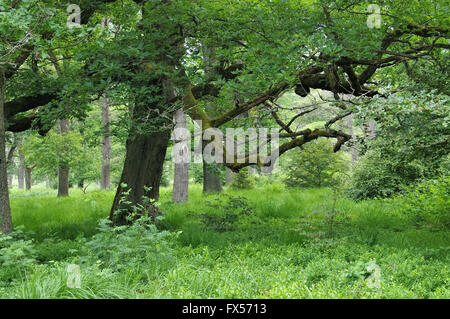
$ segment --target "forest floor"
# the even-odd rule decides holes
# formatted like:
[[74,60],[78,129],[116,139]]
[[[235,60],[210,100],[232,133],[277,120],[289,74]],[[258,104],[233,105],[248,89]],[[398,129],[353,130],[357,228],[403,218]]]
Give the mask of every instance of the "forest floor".
[[[419,225],[410,220],[395,201],[382,201],[376,200],[356,202],[343,198],[338,199],[333,211],[333,194],[328,189],[286,189],[276,184],[250,190],[227,190],[221,195],[203,196],[200,185],[190,187],[190,202],[183,204],[171,204],[171,189],[162,188],[160,206],[164,214],[157,224],[158,229],[140,224],[130,228],[113,229],[101,219],[107,218],[114,193],[94,191],[83,194],[78,190],[72,190],[69,198],[56,198],[54,191],[36,190],[29,192],[13,190],[11,197],[13,220],[17,232],[0,240],[0,298],[450,298],[450,229],[428,225]],[[72,276],[70,264],[79,265],[81,274],[80,289],[68,284],[68,277]]]

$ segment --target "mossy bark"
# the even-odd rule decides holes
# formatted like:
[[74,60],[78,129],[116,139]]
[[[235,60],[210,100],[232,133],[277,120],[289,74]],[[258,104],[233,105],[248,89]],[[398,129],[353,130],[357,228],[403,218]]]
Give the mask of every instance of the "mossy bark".
[[126,144],[126,156],[124,166],[119,184],[110,213],[110,218],[115,225],[122,225],[131,223],[133,219],[127,218],[133,214],[133,207],[142,204],[149,215],[155,217],[160,213],[158,208],[151,203],[145,203],[144,197],[156,201],[159,197],[159,189],[163,170],[163,166],[170,137],[170,133],[167,130],[162,132],[155,132],[150,134],[136,135],[128,140]]
[[12,223],[11,212],[10,208],[9,195],[7,175],[6,154],[5,150],[6,138],[5,131],[6,133],[6,119],[4,110],[5,78],[4,74],[4,70],[0,67],[0,233],[5,234],[9,233],[13,230]]

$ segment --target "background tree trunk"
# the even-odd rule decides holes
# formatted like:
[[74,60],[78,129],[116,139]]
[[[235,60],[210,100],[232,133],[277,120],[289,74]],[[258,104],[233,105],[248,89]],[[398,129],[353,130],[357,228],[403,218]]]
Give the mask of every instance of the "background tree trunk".
[[[222,183],[220,175],[220,170],[222,163],[211,163],[207,164],[203,158],[203,193],[209,193],[214,192],[212,193],[222,192]],[[204,153],[204,148],[212,141],[204,140],[202,139],[202,157]]]
[[9,198],[9,193],[7,176],[6,149],[6,124],[5,126],[6,120],[4,110],[4,97],[5,83],[4,72],[0,65],[0,233],[5,234],[12,232],[12,222]]
[[[24,189],[25,168],[25,157],[22,151],[22,150],[19,149],[19,157],[18,176],[18,188],[20,189]],[[20,146],[22,142],[22,139],[20,139]]]
[[31,188],[31,173],[33,168],[29,167],[26,167],[25,170],[25,178],[26,190],[30,190]]
[[222,191],[222,183],[219,173],[218,175],[219,165],[221,164],[215,163],[213,163],[209,164],[204,161],[203,162],[203,192],[206,193],[217,193]]
[[357,151],[355,141],[356,143],[353,128],[353,114],[350,114],[347,118],[347,127],[348,125],[349,135],[353,136],[352,137],[352,144],[350,148],[351,152],[352,159],[352,163],[355,163],[357,160]]
[[50,182],[48,174],[46,174],[45,184],[47,189],[50,188]]
[[[8,152],[6,166],[7,164],[7,171],[9,167],[9,166],[13,164],[14,162],[14,154],[18,145],[15,144],[11,146]],[[9,174],[8,172],[8,186],[11,187],[12,187],[13,181],[13,174]]]
[[[174,164],[174,178],[172,200],[177,203],[184,202],[188,201],[189,174],[189,161],[184,163],[184,162]],[[183,128],[187,130],[186,116],[182,109],[176,111],[174,118],[176,123],[175,129]],[[177,144],[177,149],[181,152],[188,152],[189,144],[190,141],[186,140],[186,136],[181,136],[180,137],[178,133],[175,138],[180,140],[173,142]],[[179,154],[179,157],[183,157],[183,154]]]
[[[222,182],[219,174],[219,169],[222,164],[216,163],[207,164],[203,159],[203,193],[218,192],[222,192]],[[205,67],[206,77],[214,77],[216,72],[214,68],[214,64],[218,61],[213,48],[203,45],[203,60]],[[213,109],[211,105],[206,105],[205,110],[207,113],[211,113]],[[209,142],[202,139],[202,151]]]
[[[58,169],[58,197],[68,196],[69,194],[69,165],[61,165]],[[56,56],[51,50],[49,53],[51,61],[53,65],[59,78],[62,76],[62,71],[60,65]],[[63,119],[59,121],[60,130],[60,134],[67,134],[69,131],[69,119]]]
[[110,120],[109,101],[107,97],[103,94],[102,105],[102,123],[103,127],[102,148],[102,156],[101,179],[101,190],[110,189],[110,156],[111,151],[110,128]]
[[170,132],[166,131],[156,132],[146,135],[137,135],[128,139],[126,145],[126,156],[124,166],[119,184],[110,213],[110,218],[115,225],[122,225],[132,223],[127,218],[133,210],[133,206],[143,203],[148,211],[149,215],[155,217],[160,213],[159,209],[150,203],[143,202],[143,195],[153,200],[158,200],[159,196],[159,188],[162,175],[164,162],[170,136]]
[[7,166],[11,165],[14,161],[14,154],[17,148],[17,144],[13,144],[10,148],[7,155]]
[[[68,165],[62,165],[58,170],[58,197],[67,196],[69,195],[69,169]],[[69,119],[59,120],[60,132],[60,134],[67,134],[69,131]]]

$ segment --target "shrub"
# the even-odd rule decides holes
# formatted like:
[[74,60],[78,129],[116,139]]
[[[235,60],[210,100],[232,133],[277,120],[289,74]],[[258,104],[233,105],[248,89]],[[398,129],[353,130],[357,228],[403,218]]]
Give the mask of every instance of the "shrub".
[[405,194],[397,198],[401,210],[417,225],[422,225],[426,224],[433,227],[442,227],[444,228],[450,226],[450,179],[448,176],[433,180],[427,180],[415,186],[409,188]]
[[450,154],[447,155],[447,156],[442,159],[441,164],[439,169],[441,174],[444,176],[450,176]]
[[255,185],[254,179],[250,176],[248,168],[243,168],[245,169],[241,169],[238,173],[233,176],[233,180],[230,186],[231,188],[236,189],[252,189],[256,186]]
[[448,154],[450,153],[449,134],[450,117],[448,115],[448,96],[436,94],[436,92],[412,91],[406,89],[385,99],[380,99],[370,105],[359,114],[361,125],[368,118],[374,119],[377,124],[376,137],[367,141],[369,151],[361,159],[354,172],[353,186],[350,192],[353,198],[360,199],[379,197],[389,197],[399,192],[406,186],[417,183],[423,178],[434,179],[443,174],[448,174]]
[[[224,195],[218,196],[215,203],[207,202],[206,206],[210,207],[222,213],[205,213],[201,214],[201,220],[204,225],[208,228],[218,232],[222,232],[229,231],[234,229],[234,225],[238,220],[240,216],[247,216],[254,213],[253,208],[249,205],[248,200],[244,197],[233,197],[229,195],[225,194]],[[221,201],[225,199],[225,203]]]
[[15,231],[7,235],[0,236],[0,283],[5,283],[22,274],[27,269],[32,266],[35,261],[35,256],[36,252],[33,241],[28,239],[23,232],[23,228],[18,227]]
[[147,258],[157,255],[161,255],[165,253],[170,253],[170,249],[169,238],[174,235],[167,231],[159,231],[149,217],[142,217],[137,219],[132,225],[113,227],[110,220],[101,220],[99,223],[99,233],[94,236],[92,240],[85,244],[90,249],[88,259],[93,258],[93,262],[100,260],[105,267],[115,269],[119,269],[126,268],[127,265],[140,263]]
[[300,186],[313,187],[318,187],[329,186],[332,182],[333,175],[338,172],[344,172],[348,170],[348,162],[341,153],[335,153],[333,150],[333,144],[326,139],[319,139],[305,145],[301,152],[297,149],[290,151],[285,166],[287,172],[283,182],[289,187],[296,187]]
[[202,164],[194,163],[193,164],[189,166],[189,176],[192,176],[194,183],[201,184],[203,183],[203,171]]
[[389,197],[397,193],[403,189],[405,185],[409,185],[417,181],[424,176],[424,166],[418,161],[412,161],[408,162],[394,159],[390,157],[383,156],[381,152],[377,150],[372,150],[367,152],[365,156],[357,163],[353,171],[351,186],[348,190],[349,196],[356,200],[379,197],[384,198]]

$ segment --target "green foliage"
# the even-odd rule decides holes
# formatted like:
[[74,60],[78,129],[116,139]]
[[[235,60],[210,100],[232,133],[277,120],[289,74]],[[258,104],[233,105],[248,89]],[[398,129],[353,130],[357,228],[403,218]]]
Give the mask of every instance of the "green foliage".
[[57,173],[57,167],[68,166],[70,169],[72,180],[89,182],[98,180],[100,176],[100,166],[101,162],[99,149],[88,145],[83,135],[77,131],[71,131],[66,134],[60,134],[53,130],[43,137],[36,134],[29,137],[22,148],[28,165],[35,165],[42,175],[47,174],[54,177]]
[[18,190],[12,190],[12,199],[11,207],[13,214],[13,223],[16,225],[26,225],[26,231],[40,231],[35,235],[36,240],[42,241],[43,239],[54,236],[59,239],[74,240],[81,234],[87,236],[91,236],[96,233],[97,221],[108,216],[111,203],[112,192],[90,192],[84,195],[81,190],[71,189],[73,197],[56,198],[56,192],[54,191],[36,189],[30,192],[26,192]]
[[[194,183],[201,184],[203,183],[203,165],[206,165],[202,163],[192,163],[189,167],[189,176],[192,176],[193,180]],[[217,175],[218,175],[222,182],[223,184],[225,181],[225,166],[223,165],[217,165],[215,163],[211,164],[207,164],[209,169],[215,173]]]
[[[381,28],[367,27],[367,1],[230,0],[122,1],[79,0],[83,17],[96,11],[86,25],[72,29],[66,27],[66,6],[60,1],[13,1],[0,0],[0,63],[0,67],[19,67],[15,75],[7,79],[6,102],[48,93],[58,96],[52,103],[31,110],[24,104],[14,121],[36,116],[35,124],[50,128],[58,118],[86,119],[93,99],[106,90],[118,106],[115,131],[123,140],[171,126],[172,113],[179,103],[167,103],[168,87],[173,85],[179,102],[187,83],[209,90],[197,102],[210,105],[212,118],[246,103],[284,82],[289,88],[304,81],[298,77],[305,70],[316,70],[305,79],[333,90],[336,82],[329,71],[335,67],[344,81],[364,77],[375,66],[380,68],[364,85],[364,93],[354,102],[363,122],[373,118],[379,126],[378,137],[368,145],[369,151],[355,170],[352,193],[355,198],[389,196],[420,179],[448,175],[449,134],[448,97],[448,56],[445,29],[448,25],[448,6],[438,0],[384,2]],[[335,173],[346,173],[347,162],[340,153],[332,153],[330,143],[318,140],[290,153],[285,181],[289,189],[275,183],[256,190],[248,190],[248,176],[241,176],[234,187],[213,203],[205,201],[199,188],[191,189],[190,203],[171,205],[167,190],[163,190],[160,205],[165,215],[154,226],[146,216],[150,200],[144,197],[142,205],[129,202],[135,224],[114,228],[106,221],[113,193],[75,194],[74,199],[56,199],[41,191],[27,194],[12,192],[13,224],[24,225],[25,231],[0,237],[0,297],[25,298],[431,298],[450,298],[449,282],[448,180],[427,181],[398,197],[387,200],[367,200],[356,203],[329,189],[299,189],[295,186],[335,186]],[[23,148],[31,165],[38,164],[36,171],[55,175],[57,166],[68,165],[75,180],[99,180],[99,143],[91,140],[95,125],[88,125],[88,132],[59,135],[52,131],[45,138],[31,137]],[[246,126],[273,124],[266,106],[228,124]],[[67,288],[67,264],[80,263],[82,271],[82,289]],[[376,260],[383,274],[380,288],[367,287],[370,265]],[[370,87],[382,93],[393,88],[402,92],[386,100],[375,96],[375,103],[367,104],[365,90]],[[124,145],[113,145],[115,181],[120,173]],[[51,67],[50,47],[60,61],[61,75]],[[323,127],[325,120],[311,115],[309,128]],[[112,27],[101,29],[97,22],[109,16]],[[214,56],[206,59],[204,47],[214,50]],[[22,55],[29,48],[32,52],[23,62]],[[201,182],[198,166],[194,178]],[[408,88],[404,84],[410,80],[416,83]],[[156,227],[171,229],[177,236]],[[276,96],[268,104],[275,107]],[[429,91],[435,87],[442,95]],[[342,67],[350,59],[348,70]]]
[[449,153],[446,157],[442,158],[440,167],[439,169],[442,176],[450,176],[450,155]]
[[304,146],[304,149],[300,151],[296,149],[289,152],[289,156],[283,164],[285,171],[284,181],[287,186],[292,187],[306,186],[309,187],[320,187],[332,185],[332,178],[335,173],[339,172],[343,173],[348,170],[348,162],[341,153],[337,153],[333,152],[333,146],[331,142],[325,139],[320,139]]
[[189,166],[189,175],[192,176],[193,180],[194,183],[201,184],[203,183],[203,171],[202,164],[195,163],[191,163],[193,164]]
[[220,232],[229,231],[234,229],[234,225],[241,216],[248,216],[253,213],[253,208],[249,205],[248,200],[244,197],[235,197],[225,194],[216,197],[214,202],[207,201],[206,206],[214,209],[217,212],[211,213],[205,213],[201,214],[201,222],[209,229]]
[[234,189],[251,189],[255,187],[255,183],[253,178],[249,173],[249,168],[246,168],[242,169],[237,173],[233,175],[233,179],[231,184],[230,187]]
[[430,92],[418,92],[414,93],[407,91],[401,94],[395,95],[386,100],[380,100],[369,107],[362,114],[377,119],[377,127],[376,138],[368,144],[369,150],[354,168],[352,185],[349,191],[353,198],[358,199],[381,197],[388,197],[397,193],[405,187],[416,183],[423,178],[435,178],[446,172],[446,159],[450,151],[450,144],[448,144],[450,119],[448,111],[448,97]]
[[404,187],[424,177],[424,172],[426,168],[419,160],[407,161],[400,160],[397,158],[390,158],[383,156],[380,150],[370,150],[359,161],[354,168],[352,176],[352,183],[348,190],[349,195],[354,199],[359,200],[367,198],[384,197],[389,197],[401,191]]
[[93,262],[101,263],[102,267],[118,270],[142,263],[147,258],[151,258],[158,255],[170,254],[171,249],[167,242],[171,234],[167,231],[158,231],[150,217],[142,217],[135,220],[133,224],[129,226],[125,226],[113,227],[110,220],[101,220],[99,223],[98,233],[89,241],[85,244],[88,248],[88,258]]
[[22,274],[34,264],[36,251],[33,244],[33,241],[26,237],[23,232],[23,227],[18,227],[15,231],[7,235],[0,235],[0,287],[5,283]]
[[[165,212],[157,227],[171,228],[171,233],[183,232],[178,236],[156,230],[148,221],[132,226],[115,229],[110,227],[109,222],[102,221],[95,237],[91,238],[90,228],[98,226],[98,221],[108,215],[108,205],[102,201],[111,202],[114,194],[111,192],[100,198],[100,193],[93,193],[97,206],[104,207],[103,216],[86,220],[84,211],[88,206],[76,207],[76,203],[91,195],[74,192],[71,202],[76,212],[65,219],[58,218],[59,230],[70,224],[87,233],[72,239],[63,238],[64,232],[56,232],[53,240],[33,241],[48,236],[48,229],[45,225],[52,221],[56,213],[46,214],[45,208],[59,205],[59,198],[47,197],[43,208],[22,204],[32,198],[33,190],[25,195],[13,193],[13,218],[25,226],[23,230],[0,244],[0,249],[7,249],[11,266],[0,268],[0,297],[5,298],[449,298],[449,233],[443,228],[416,227],[400,197],[382,201],[375,200],[355,202],[341,197],[335,207],[349,215],[347,223],[335,223],[333,239],[326,236],[327,224],[323,222],[328,213],[325,205],[332,204],[331,190],[327,189],[284,189],[274,184],[261,189],[251,190],[226,191],[227,196],[213,196],[206,203],[200,186],[194,185],[190,190],[190,202],[174,206],[170,200],[170,189],[162,189],[161,209]],[[201,216],[205,213],[223,215],[244,212],[249,208],[251,213],[239,216],[228,231],[205,227]],[[79,264],[81,271],[81,289],[66,287],[68,264]],[[367,269],[374,261],[381,269],[380,289],[368,286],[368,278],[374,273]],[[38,219],[17,219],[17,214],[39,215]],[[28,260],[25,267],[17,260]],[[12,249],[14,241],[20,242]]]
[[428,180],[409,188],[406,193],[398,197],[397,205],[400,210],[404,211],[409,218],[416,224],[422,226],[427,225],[432,228],[442,228],[447,229],[450,225],[450,177],[448,176],[435,180]]

